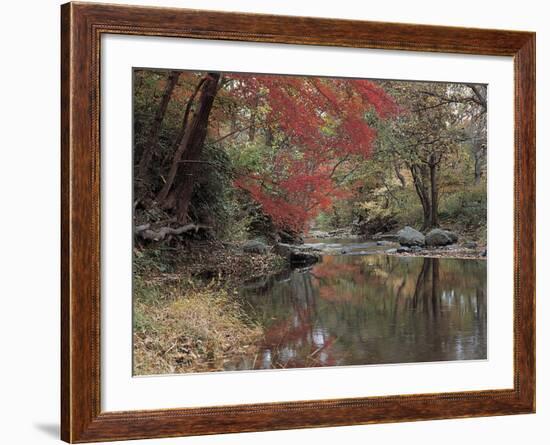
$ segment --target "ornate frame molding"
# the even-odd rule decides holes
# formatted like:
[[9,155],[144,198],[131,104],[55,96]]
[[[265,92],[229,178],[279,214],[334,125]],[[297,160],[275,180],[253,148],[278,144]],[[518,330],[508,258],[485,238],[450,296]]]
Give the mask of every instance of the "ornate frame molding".
[[[68,3],[61,6],[61,49],[62,169],[61,322],[62,342],[61,411],[61,438],[70,443],[329,426],[527,413],[534,413],[535,407],[535,33],[523,32],[279,16],[83,3]],[[240,405],[219,407],[120,412],[101,412],[100,405],[100,146],[99,142],[100,90],[99,74],[102,34],[122,34],[297,44],[512,56],[515,68],[515,186],[514,319],[514,389],[499,390]]]

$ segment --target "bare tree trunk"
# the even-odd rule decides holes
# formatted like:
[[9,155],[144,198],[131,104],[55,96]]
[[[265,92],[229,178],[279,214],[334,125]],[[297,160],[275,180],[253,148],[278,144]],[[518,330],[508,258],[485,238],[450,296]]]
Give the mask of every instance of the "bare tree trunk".
[[136,179],[142,182],[144,181],[156,147],[158,143],[158,137],[163,120],[166,113],[167,107],[179,78],[181,72],[171,71],[168,76],[159,107],[156,112],[143,152],[136,171]]
[[479,157],[476,152],[474,159],[474,184],[477,185],[480,183],[481,177],[481,163]]
[[474,184],[477,185],[479,184],[481,180],[484,162],[485,151],[483,147],[477,146],[474,151]]
[[265,143],[267,147],[272,147],[273,141],[273,133],[270,127],[266,127],[265,132]]
[[430,228],[437,227],[439,226],[438,215],[438,205],[439,197],[437,179],[437,175],[438,165],[435,163],[429,163],[430,172],[431,194],[431,201],[430,224]]
[[187,103],[182,122],[181,128],[176,139],[175,144],[176,149],[173,156],[171,166],[164,185],[157,197],[157,202],[166,207],[166,201],[170,192],[178,170],[179,165],[183,155],[187,149],[192,135],[191,128],[193,124],[189,125],[189,118],[192,106],[194,105],[195,99],[205,82],[208,76],[204,76],[199,82]]
[[426,170],[425,166],[411,165],[409,168],[411,172],[413,179],[413,183],[416,191],[421,203],[423,210],[423,223],[422,230],[426,229],[430,226],[432,211],[432,206],[429,193],[426,184]]
[[188,137],[184,137],[184,142],[186,142],[186,147],[184,151],[185,156],[179,163],[175,177],[173,186],[175,191],[175,216],[177,221],[182,224],[187,221],[189,205],[191,200],[197,167],[199,163],[193,161],[198,161],[201,155],[206,134],[209,116],[211,111],[218,88],[217,87],[220,77],[220,73],[208,73],[205,79],[195,114],[190,122],[188,133]]
[[234,132],[238,130],[237,121],[237,108],[235,105],[231,105],[229,106],[228,106],[230,117],[230,132]]
[[393,163],[394,171],[396,175],[400,182],[402,188],[405,188],[406,186],[406,182],[405,177],[401,174],[400,169],[400,167],[397,162],[394,161]]
[[482,107],[484,112],[487,112],[487,86],[469,84],[468,86],[472,91],[474,94],[475,98],[475,102]]
[[257,109],[259,102],[259,98],[260,97],[256,96],[253,110],[251,110],[251,117],[248,135],[250,140],[248,141],[253,142],[255,138],[256,128],[256,117]]

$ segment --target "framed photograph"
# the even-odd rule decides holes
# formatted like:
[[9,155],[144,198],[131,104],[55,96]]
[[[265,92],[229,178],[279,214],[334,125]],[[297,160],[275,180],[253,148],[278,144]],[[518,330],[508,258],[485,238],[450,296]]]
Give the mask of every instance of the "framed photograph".
[[535,407],[535,33],[523,32],[67,2],[62,8],[62,247],[62,439],[72,443],[450,418],[534,413]]

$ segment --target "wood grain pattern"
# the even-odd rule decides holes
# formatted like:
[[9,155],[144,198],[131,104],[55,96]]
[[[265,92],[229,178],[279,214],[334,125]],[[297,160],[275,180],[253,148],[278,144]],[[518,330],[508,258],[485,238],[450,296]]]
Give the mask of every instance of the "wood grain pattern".
[[[177,9],[69,3],[62,6],[61,85],[62,202],[61,351],[61,436],[67,442],[83,442],[345,425],[447,418],[533,413],[535,406],[535,34],[527,32],[459,28],[310,18],[228,13]],[[333,46],[513,56],[515,68],[515,166],[514,389],[502,390],[277,403],[204,408],[122,412],[100,412],[100,208],[99,83],[100,37],[105,33]]]

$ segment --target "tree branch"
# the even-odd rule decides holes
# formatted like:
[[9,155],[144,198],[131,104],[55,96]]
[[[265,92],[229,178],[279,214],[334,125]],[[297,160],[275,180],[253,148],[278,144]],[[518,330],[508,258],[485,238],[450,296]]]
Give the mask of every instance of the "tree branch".
[[178,228],[165,227],[155,230],[150,229],[150,224],[143,224],[145,225],[136,226],[134,230],[134,234],[140,237],[145,240],[152,241],[160,241],[164,239],[170,235],[180,235],[192,231],[196,233],[200,230],[206,230],[212,227],[204,225],[187,224]]

